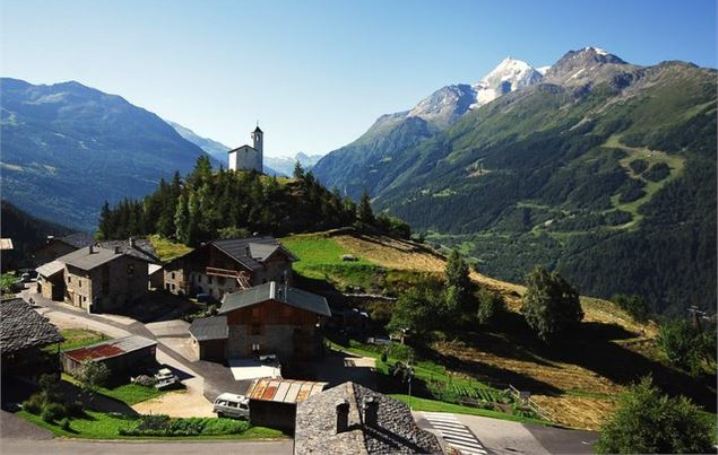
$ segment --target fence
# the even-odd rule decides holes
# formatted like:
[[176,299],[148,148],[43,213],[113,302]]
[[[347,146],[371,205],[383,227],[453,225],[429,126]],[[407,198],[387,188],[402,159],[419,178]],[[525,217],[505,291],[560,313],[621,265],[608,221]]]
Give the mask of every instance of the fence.
[[509,384],[509,389],[510,393],[514,396],[515,401],[524,405],[528,407],[532,411],[539,416],[545,420],[552,421],[551,415],[544,410],[533,400],[530,397],[527,393],[523,393],[513,386],[514,385]]

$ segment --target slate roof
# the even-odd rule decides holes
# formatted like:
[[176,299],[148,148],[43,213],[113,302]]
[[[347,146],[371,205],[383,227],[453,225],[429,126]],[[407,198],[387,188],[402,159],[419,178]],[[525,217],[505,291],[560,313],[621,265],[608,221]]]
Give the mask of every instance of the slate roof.
[[0,350],[3,354],[16,352],[33,347],[41,347],[64,340],[56,326],[50,323],[48,319],[38,313],[27,303],[21,299],[11,299],[0,302]]
[[232,149],[227,152],[228,154],[239,151],[239,150],[247,148],[247,149],[256,150],[255,148],[247,144],[246,144],[244,145],[243,145],[234,149]]
[[227,316],[213,316],[215,317],[198,318],[193,320],[189,328],[189,332],[196,340],[200,341],[226,339],[228,338]]
[[78,233],[75,233],[62,237],[55,238],[54,240],[57,240],[79,249],[80,248],[88,246],[95,243],[94,237],[87,233],[82,232]]
[[[295,433],[295,455],[336,453],[361,455],[370,454],[385,454],[444,453],[435,435],[418,427],[408,407],[402,402],[352,382],[346,382],[309,398],[297,406]],[[337,434],[336,404],[344,400],[349,404],[348,430]],[[363,402],[371,396],[378,405],[376,425],[368,425],[363,421],[362,410]]]
[[121,253],[126,254],[151,263],[161,263],[154,248],[149,240],[145,239],[134,239],[134,246],[130,246],[130,240],[112,240],[97,242],[100,247],[112,250],[116,247],[120,248]]
[[64,355],[76,361],[81,362],[88,360],[100,361],[120,356],[132,352],[152,346],[156,346],[157,342],[148,338],[136,335],[132,335],[124,337],[101,342],[88,346],[64,352]]
[[93,246],[93,253],[90,253],[90,247],[84,247],[60,257],[56,261],[84,270],[91,270],[101,265],[109,262],[122,256],[114,252],[114,250]]
[[275,300],[297,308],[324,316],[331,317],[331,313],[326,298],[306,291],[290,287],[286,287],[286,293],[284,285],[272,281],[267,283],[247,289],[231,293],[225,294],[219,313],[225,314],[234,310],[251,306],[271,300]]
[[40,275],[44,277],[50,277],[64,270],[64,263],[57,260],[55,260],[48,263],[42,265],[36,268],[36,272]]
[[254,271],[262,268],[262,263],[278,250],[286,254],[292,260],[297,259],[277,241],[274,237],[252,237],[250,238],[229,239],[215,240],[210,243],[224,253],[250,270]]

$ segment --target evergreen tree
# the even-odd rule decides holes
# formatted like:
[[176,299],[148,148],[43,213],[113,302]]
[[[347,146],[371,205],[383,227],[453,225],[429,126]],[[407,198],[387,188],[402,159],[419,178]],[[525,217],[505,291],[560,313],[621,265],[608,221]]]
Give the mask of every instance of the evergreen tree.
[[303,167],[299,161],[296,161],[293,173],[293,177],[298,180],[303,180],[305,175],[305,172]]
[[469,267],[458,251],[454,249],[449,255],[445,269],[445,301],[448,313],[465,320],[473,319],[476,309],[476,300],[473,295],[474,291],[474,286],[469,276]]
[[98,240],[110,239],[112,234],[112,220],[111,222],[112,213],[110,209],[109,202],[105,201],[103,205],[101,210],[100,215],[98,226],[98,231],[97,236]]
[[176,210],[174,218],[174,223],[176,227],[175,236],[177,240],[188,245],[189,243],[190,236],[189,231],[189,216],[187,204],[187,200],[184,193],[180,193],[176,206]]
[[357,217],[358,221],[364,225],[369,226],[373,225],[375,221],[370,199],[368,192],[364,191],[359,204],[357,211]]

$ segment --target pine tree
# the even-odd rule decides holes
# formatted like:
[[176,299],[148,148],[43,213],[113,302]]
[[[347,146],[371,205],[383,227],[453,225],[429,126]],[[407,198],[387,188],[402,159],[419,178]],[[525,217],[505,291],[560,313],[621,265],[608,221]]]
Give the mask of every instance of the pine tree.
[[357,218],[359,222],[365,225],[369,226],[374,224],[375,219],[371,205],[370,197],[366,191],[364,191],[359,204],[357,211]]
[[179,196],[176,207],[176,210],[174,218],[174,223],[176,228],[175,232],[175,236],[177,240],[188,245],[189,233],[189,216],[186,197],[183,191]]
[[469,267],[459,252],[453,249],[448,258],[445,270],[445,281],[446,293],[445,297],[448,314],[454,314],[457,318],[470,319],[475,313],[477,308],[476,301],[473,295],[474,286],[469,276]]
[[112,213],[109,206],[109,202],[105,201],[102,207],[98,224],[98,229],[97,236],[98,240],[110,239],[112,234],[112,228],[111,221]]
[[293,177],[298,180],[303,180],[305,175],[303,167],[299,161],[296,161],[293,173]]

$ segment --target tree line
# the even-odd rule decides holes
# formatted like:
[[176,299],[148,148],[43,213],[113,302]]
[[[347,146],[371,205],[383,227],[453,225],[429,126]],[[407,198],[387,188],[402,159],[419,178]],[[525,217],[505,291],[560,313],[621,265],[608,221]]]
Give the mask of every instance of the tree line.
[[256,232],[280,236],[290,233],[354,226],[363,231],[377,232],[405,238],[412,234],[406,223],[384,214],[374,215],[368,195],[364,195],[358,204],[334,191],[329,191],[317,181],[311,172],[305,172],[299,164],[292,179],[264,175],[253,171],[231,171],[221,168],[215,173],[207,156],[201,156],[192,172],[184,178],[177,172],[169,182],[162,179],[154,192],[140,200],[124,199],[112,207],[106,202],[101,209],[97,237],[103,239],[123,238],[156,234],[192,246],[211,239],[248,236]]

